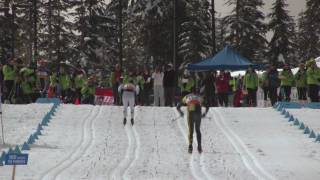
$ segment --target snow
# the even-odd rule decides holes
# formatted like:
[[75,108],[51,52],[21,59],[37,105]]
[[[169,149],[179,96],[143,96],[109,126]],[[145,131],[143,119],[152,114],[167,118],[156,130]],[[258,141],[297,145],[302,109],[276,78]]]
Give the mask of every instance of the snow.
[[[136,106],[135,111],[135,126],[128,124],[123,127],[123,108],[119,106],[65,105],[60,104],[48,127],[44,127],[43,134],[35,144],[31,146],[28,166],[17,166],[17,180],[37,180],[66,179],[70,180],[87,179],[138,179],[242,179],[250,180],[259,179],[320,179],[320,144],[309,138],[289,122],[277,111],[271,108],[211,108],[206,118],[203,118],[201,127],[202,135],[202,144],[204,152],[200,155],[196,150],[197,144],[195,136],[193,141],[194,151],[191,155],[187,153],[188,141],[188,127],[186,117],[180,118],[175,108],[165,107],[146,107]],[[31,105],[7,105],[3,106],[7,140],[10,145],[21,144],[35,129],[44,114],[49,111],[52,105],[29,104]],[[308,109],[291,109],[290,112],[319,132],[320,128],[320,121],[316,121],[320,110]],[[0,179],[10,179],[12,167],[4,166],[0,168]]]

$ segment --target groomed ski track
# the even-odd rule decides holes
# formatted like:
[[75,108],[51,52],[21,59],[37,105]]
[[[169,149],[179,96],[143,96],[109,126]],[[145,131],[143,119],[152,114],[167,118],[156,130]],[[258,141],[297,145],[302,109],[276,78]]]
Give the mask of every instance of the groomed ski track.
[[[165,107],[145,107],[139,106],[135,107],[135,123],[132,127],[129,119],[126,126],[122,125],[123,117],[123,110],[122,106],[60,105],[50,123],[43,131],[39,139],[30,149],[28,166],[17,166],[17,179],[22,180],[127,180],[163,179],[182,180],[214,180],[219,179],[234,180],[256,180],[291,179],[295,180],[302,179],[311,180],[320,178],[320,156],[319,143],[314,143],[303,135],[300,131],[293,127],[277,112],[270,108],[211,108],[206,118],[202,119],[201,126],[203,153],[199,154],[197,150],[197,141],[195,132],[193,143],[194,150],[192,154],[188,154],[188,137],[187,113],[183,107],[185,118],[180,118],[175,108]],[[11,115],[16,118],[9,127],[19,127],[30,122],[15,114],[18,107],[4,116],[9,119]],[[11,173],[11,168],[3,165],[0,169],[0,179],[10,179]],[[21,133],[18,137],[31,131],[27,129],[21,129]],[[43,112],[34,115],[44,114],[47,108],[43,108]],[[34,111],[37,105],[30,105]],[[32,128],[38,122],[32,121]],[[30,112],[27,119],[33,118]],[[13,138],[11,144],[15,143]]]
[[234,149],[238,152],[241,157],[242,160],[247,169],[256,177],[261,180],[275,180],[275,179],[270,173],[265,170],[254,156],[248,149],[241,139],[232,131],[224,121],[223,117],[220,112],[215,109],[211,109],[209,116],[213,118],[217,126],[223,133],[227,138],[229,142],[233,145]]

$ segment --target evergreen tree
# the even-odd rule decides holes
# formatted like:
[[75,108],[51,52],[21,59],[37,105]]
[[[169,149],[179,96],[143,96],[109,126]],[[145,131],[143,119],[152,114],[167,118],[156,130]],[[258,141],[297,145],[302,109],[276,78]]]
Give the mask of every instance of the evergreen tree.
[[109,35],[109,31],[113,28],[113,19],[108,16],[107,8],[104,0],[84,0],[74,6],[76,13],[72,14],[75,16],[74,30],[81,33],[77,36],[78,42],[76,46],[80,53],[80,58],[89,63],[89,65],[94,66],[100,67],[104,65],[104,61],[105,61],[104,57],[107,56],[106,49],[109,45],[107,41]]
[[78,59],[77,52],[74,48],[75,36],[72,30],[72,22],[68,21],[69,10],[74,4],[58,0],[43,0],[39,6],[39,26],[38,30],[39,34],[39,47],[40,55],[45,57],[57,66],[62,62],[68,61],[72,62]]
[[204,0],[186,0],[186,14],[187,16],[185,21],[181,25],[181,31],[179,37],[179,55],[183,57],[183,64],[198,61],[206,57],[212,53],[212,31],[211,33],[212,28],[210,22],[210,18],[211,18],[209,9],[209,5],[208,1]]
[[0,60],[3,64],[11,55],[12,45],[12,15],[9,14],[9,0],[5,0],[2,5],[1,3],[0,6]]
[[270,43],[269,42],[269,47],[270,49],[268,54],[272,63],[276,63],[283,60],[285,61],[282,63],[294,63],[295,57],[295,46],[294,42],[295,30],[295,25],[294,20],[290,15],[289,17],[289,12],[285,9],[288,5],[285,0],[276,0],[273,4],[272,12],[268,15],[271,19],[270,23],[269,24],[269,30],[273,32],[274,33]]
[[227,35],[227,40],[231,45],[235,46],[238,51],[243,55],[248,58],[258,63],[262,59],[265,54],[266,47],[267,45],[267,41],[265,36],[266,32],[266,26],[264,22],[264,14],[260,10],[264,4],[262,0],[228,0],[227,2],[229,6],[234,6],[234,8],[231,15],[225,17],[225,21],[230,31]]
[[298,26],[299,26],[298,38],[299,48],[299,57],[300,61],[305,61],[310,59],[311,58],[315,58],[319,56],[320,54],[320,1],[318,0],[307,0],[306,7],[306,11],[300,14],[299,22]]

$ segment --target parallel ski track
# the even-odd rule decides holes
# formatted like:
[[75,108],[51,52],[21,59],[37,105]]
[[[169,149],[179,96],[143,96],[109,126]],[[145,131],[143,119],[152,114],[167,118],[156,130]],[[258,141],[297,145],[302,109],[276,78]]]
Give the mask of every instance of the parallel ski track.
[[[130,118],[127,122],[127,123],[125,126],[125,130],[127,135],[128,141],[128,145],[124,159],[123,159],[113,171],[111,174],[111,178],[109,178],[113,180],[128,179],[127,174],[131,166],[134,162],[139,157],[139,153],[140,145],[139,136],[134,126],[132,127],[130,120]],[[135,112],[135,116],[136,118],[136,114]]]
[[[203,153],[199,155],[197,151],[197,148],[194,148],[194,152],[190,155],[190,167],[193,177],[198,180],[210,180],[214,179],[208,172],[206,169],[204,162],[205,157]],[[186,145],[190,144],[189,143],[188,140],[187,127],[188,125],[186,119],[182,120],[184,121],[184,124],[183,126],[180,119],[177,120],[178,126],[185,139]],[[179,115],[177,111],[175,109],[175,114],[178,115]],[[196,142],[196,140],[194,137],[194,142]],[[183,127],[184,126],[184,129]]]
[[93,131],[92,126],[93,128],[94,121],[100,113],[101,111],[101,106],[94,106],[88,116],[85,117],[81,125],[82,129],[81,138],[79,142],[74,148],[71,153],[67,156],[55,166],[44,173],[40,179],[55,179],[59,178],[59,175],[67,169],[79,159],[88,148],[91,141],[92,141],[93,135]]
[[269,173],[265,170],[254,156],[248,149],[238,135],[225,123],[225,119],[223,117],[220,112],[215,109],[211,110],[213,111],[210,111],[212,117],[217,126],[223,133],[227,138],[234,148],[239,154],[240,155],[243,162],[247,169],[256,177],[261,180],[275,180],[275,178]]

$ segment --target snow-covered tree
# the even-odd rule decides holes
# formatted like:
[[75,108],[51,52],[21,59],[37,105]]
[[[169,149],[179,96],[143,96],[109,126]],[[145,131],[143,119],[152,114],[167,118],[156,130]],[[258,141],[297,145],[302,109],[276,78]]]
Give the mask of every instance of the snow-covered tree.
[[299,29],[298,34],[299,58],[300,61],[304,61],[320,56],[320,1],[318,0],[307,0],[306,7],[307,7],[306,11],[300,14],[299,22],[298,25]]
[[48,60],[54,63],[58,63],[68,61],[72,62],[79,57],[75,55],[79,52],[74,48],[74,42],[76,42],[75,36],[72,30],[72,22],[68,18],[68,12],[72,5],[66,2],[58,0],[43,0],[39,6],[39,24],[38,28],[39,36],[39,47],[40,55],[44,57]]
[[295,26],[294,19],[289,15],[289,11],[285,9],[288,5],[285,0],[276,0],[273,4],[272,12],[268,15],[271,20],[268,26],[269,30],[274,33],[273,34],[271,41],[269,44],[269,49],[268,56],[272,63],[277,63],[281,60],[278,59],[283,57],[284,63],[294,63],[296,58],[295,57],[295,45],[294,41],[295,37]]
[[103,58],[108,55],[107,48],[111,46],[108,42],[108,38],[110,34],[114,29],[114,25],[113,23],[115,18],[113,14],[108,14],[107,7],[104,0],[94,0],[96,1],[88,0],[84,0],[78,3],[73,7],[75,9],[74,18],[75,16],[74,30],[78,32],[78,43],[76,46],[80,53],[80,58],[86,60],[90,65],[99,67],[103,67],[105,59]]
[[236,47],[239,52],[246,57],[256,62],[261,61],[264,56],[267,44],[266,35],[266,25],[264,22],[265,17],[261,9],[264,4],[262,0],[228,0],[227,3],[230,6],[234,6],[231,15],[225,16],[225,21],[228,26],[229,32],[227,35],[227,39],[228,43]]
[[212,54],[212,40],[211,42],[212,34],[212,30],[210,22],[211,17],[210,15],[209,4],[207,0],[186,0],[186,16],[185,21],[181,25],[181,30],[179,36],[179,55],[183,57],[183,64],[198,61]]

